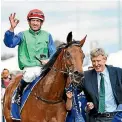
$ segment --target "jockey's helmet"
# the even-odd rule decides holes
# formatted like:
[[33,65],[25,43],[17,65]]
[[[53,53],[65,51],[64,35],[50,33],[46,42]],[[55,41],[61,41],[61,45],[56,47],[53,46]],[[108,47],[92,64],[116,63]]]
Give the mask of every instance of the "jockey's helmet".
[[33,18],[36,19],[36,18],[41,20],[44,21],[45,19],[44,13],[40,10],[38,9],[33,9],[32,11],[31,9],[27,16],[27,20],[29,20]]

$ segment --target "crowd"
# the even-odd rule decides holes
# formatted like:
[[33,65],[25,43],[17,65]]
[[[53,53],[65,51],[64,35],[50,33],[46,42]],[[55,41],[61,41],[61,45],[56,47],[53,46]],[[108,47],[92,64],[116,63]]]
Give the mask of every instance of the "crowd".
[[[70,85],[69,88],[65,89],[67,98],[66,103],[67,115],[66,122],[122,122],[122,94],[121,96],[122,88],[122,69],[117,67],[106,65],[107,55],[103,48],[96,48],[91,51],[90,54],[92,65],[88,70],[84,72],[84,78],[82,82],[78,86],[74,88]],[[9,18],[10,24],[10,29],[6,31],[5,35],[4,40],[5,45],[10,48],[15,48],[13,47],[18,46],[18,57],[19,55],[18,61],[20,69],[23,70],[23,77],[19,84],[18,89],[17,87],[17,92],[14,99],[17,104],[20,105],[20,101],[24,88],[37,77],[38,77],[40,73],[40,68],[44,64],[48,62],[48,61],[55,52],[56,48],[52,37],[50,33],[41,29],[41,27],[45,20],[45,15],[41,10],[35,9],[29,12],[27,16],[27,20],[29,25],[29,29],[20,33],[16,35],[14,34],[14,30],[20,21],[15,18],[16,14],[11,14]],[[2,97],[12,78],[8,69],[4,69],[2,72],[1,77]],[[37,60],[38,58],[41,62],[41,63]],[[39,55],[42,54],[42,56]]]

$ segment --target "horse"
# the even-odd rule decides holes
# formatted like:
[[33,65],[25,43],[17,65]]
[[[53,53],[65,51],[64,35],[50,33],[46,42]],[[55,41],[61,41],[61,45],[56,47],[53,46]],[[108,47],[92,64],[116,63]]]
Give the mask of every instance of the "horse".
[[[65,122],[66,116],[67,110],[66,112],[65,102],[63,98],[65,89],[65,87],[71,84],[72,83],[74,83],[74,85],[78,84],[84,75],[83,74],[83,60],[85,55],[84,54],[82,48],[86,39],[86,35],[81,41],[74,41],[72,38],[72,32],[70,32],[67,36],[67,43],[64,43],[60,45],[55,53],[49,61],[48,63],[43,66],[41,76],[43,76],[38,82],[33,89],[26,102],[21,112],[21,122]],[[7,122],[16,122],[16,120],[12,120],[10,113],[10,110],[12,95],[22,77],[23,76],[19,76],[17,77],[16,77],[14,82],[13,82],[7,87],[4,98],[4,114],[6,121]]]

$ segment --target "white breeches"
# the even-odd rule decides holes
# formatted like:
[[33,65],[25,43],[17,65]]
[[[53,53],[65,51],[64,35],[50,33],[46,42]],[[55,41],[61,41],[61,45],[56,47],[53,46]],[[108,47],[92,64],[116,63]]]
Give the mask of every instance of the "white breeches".
[[42,71],[40,66],[35,66],[37,67],[25,67],[23,71],[23,80],[26,82],[30,83],[31,82],[42,73],[40,72]]

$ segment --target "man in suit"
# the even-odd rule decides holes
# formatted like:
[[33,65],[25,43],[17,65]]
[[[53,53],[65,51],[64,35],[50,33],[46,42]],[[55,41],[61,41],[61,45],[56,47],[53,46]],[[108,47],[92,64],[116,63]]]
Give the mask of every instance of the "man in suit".
[[106,64],[107,59],[107,55],[103,49],[101,48],[97,48],[93,50],[92,50],[90,54],[93,67],[93,69],[84,72],[84,80],[81,81],[79,86],[78,87],[79,90],[84,90],[87,100],[87,109],[89,117],[89,122],[111,122],[115,115],[118,111],[122,111],[122,69],[120,68],[115,67],[107,65]]

